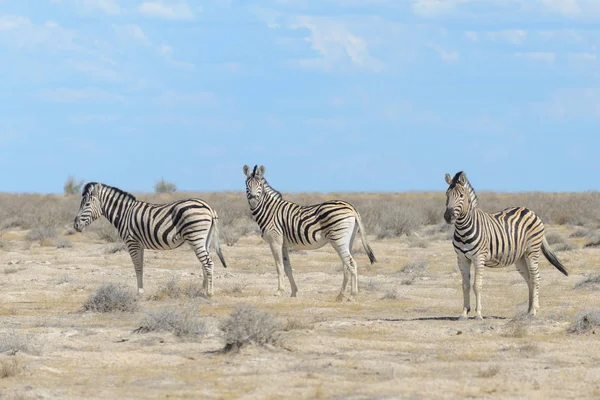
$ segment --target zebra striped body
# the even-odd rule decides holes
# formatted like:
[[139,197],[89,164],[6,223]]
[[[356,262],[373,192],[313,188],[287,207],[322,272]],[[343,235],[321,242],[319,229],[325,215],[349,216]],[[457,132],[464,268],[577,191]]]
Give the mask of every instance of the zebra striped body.
[[471,263],[474,267],[475,277],[473,288],[476,298],[476,317],[481,319],[481,292],[483,267],[504,267],[514,264],[527,283],[529,290],[529,313],[534,316],[539,308],[539,274],[538,263],[541,252],[558,269],[564,274],[569,274],[550,249],[545,237],[545,229],[541,220],[534,212],[522,207],[512,207],[496,213],[490,214],[479,209],[477,197],[465,174],[461,171],[453,177],[446,173],[446,182],[450,185],[446,194],[446,210],[444,216],[446,222],[455,224],[453,243],[462,275],[464,307],[460,318],[466,319],[470,310],[470,275]]
[[338,300],[342,300],[348,281],[351,280],[351,295],[358,294],[357,274],[357,266],[351,254],[351,250],[356,233],[360,232],[362,243],[371,263],[376,262],[375,255],[368,244],[360,216],[352,205],[343,201],[330,201],[310,206],[303,206],[284,200],[281,194],[270,186],[264,178],[264,166],[256,167],[251,171],[246,164],[243,169],[246,177],[246,192],[252,216],[259,226],[262,236],[270,246],[274,257],[278,276],[278,296],[283,292],[283,270],[288,277],[292,291],[291,296],[296,297],[297,289],[293,276],[287,248],[304,249],[317,249],[329,243],[335,248],[343,263],[344,278]]
[[208,252],[211,240],[214,239],[216,251],[224,267],[226,267],[218,241],[217,213],[205,202],[199,199],[181,200],[166,204],[153,204],[139,201],[132,195],[119,189],[96,182],[90,182],[85,186],[79,211],[74,221],[74,228],[80,232],[95,220],[102,216],[106,217],[118,231],[119,235],[125,243],[132,259],[137,279],[138,293],[143,293],[143,257],[144,249],[167,250],[178,248],[186,242],[190,244],[203,267],[204,273],[203,286],[209,296],[213,294],[212,278],[213,262]]

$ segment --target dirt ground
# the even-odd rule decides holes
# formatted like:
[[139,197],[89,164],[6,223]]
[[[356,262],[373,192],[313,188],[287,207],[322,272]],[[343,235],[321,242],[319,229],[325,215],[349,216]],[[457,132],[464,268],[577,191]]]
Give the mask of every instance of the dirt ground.
[[[4,361],[16,359],[17,373],[0,379],[0,399],[155,399],[162,398],[229,399],[329,398],[338,399],[443,398],[600,398],[600,333],[574,334],[566,332],[578,313],[598,305],[598,288],[573,289],[587,274],[599,271],[600,249],[588,248],[556,253],[572,274],[565,278],[544,259],[541,264],[540,312],[534,320],[519,318],[527,309],[527,286],[514,267],[489,271],[484,275],[483,304],[484,321],[456,321],[462,309],[462,289],[451,243],[448,239],[422,240],[417,246],[408,237],[370,241],[379,262],[371,267],[364,252],[357,251],[360,293],[355,301],[334,302],[342,281],[341,263],[331,247],[309,252],[290,253],[299,292],[296,298],[274,296],[277,282],[272,256],[267,245],[256,234],[243,237],[235,246],[222,248],[230,268],[226,270],[215,260],[215,295],[210,299],[151,299],[174,276],[182,282],[201,279],[201,268],[190,248],[159,252],[146,251],[145,292],[138,311],[111,313],[81,312],[84,301],[104,282],[122,283],[135,292],[135,274],[127,252],[108,253],[112,245],[90,235],[70,234],[71,249],[26,242],[24,230],[3,233],[4,248],[0,250],[0,336],[14,335],[27,343],[16,355],[0,354]],[[241,303],[272,313],[282,322],[296,321],[299,328],[277,333],[277,343],[267,347],[246,346],[238,352],[225,353],[220,324]],[[178,338],[171,333],[136,333],[145,312],[166,307],[193,308],[207,324],[207,334],[194,340]],[[570,229],[549,227],[567,236]]]

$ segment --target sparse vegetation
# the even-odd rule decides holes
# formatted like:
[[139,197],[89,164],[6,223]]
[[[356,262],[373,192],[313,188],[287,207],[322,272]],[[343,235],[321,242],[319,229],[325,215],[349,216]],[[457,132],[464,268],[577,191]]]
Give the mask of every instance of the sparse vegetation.
[[35,351],[31,344],[31,337],[28,335],[20,334],[13,330],[0,334],[0,353],[8,354],[9,355],[13,355],[19,352],[31,353],[35,353]]
[[18,375],[22,371],[22,367],[18,359],[15,357],[0,356],[0,379],[10,378]]
[[103,313],[108,312],[113,312],[118,311],[127,312],[136,311],[138,304],[137,297],[134,296],[128,288],[112,283],[104,283],[93,293],[88,298],[83,305],[84,311],[99,312]]
[[221,328],[224,334],[225,346],[224,350],[227,351],[237,350],[249,344],[253,344],[258,346],[262,346],[274,343],[275,339],[275,333],[282,328],[279,323],[272,314],[259,310],[252,306],[238,306],[227,320],[222,323]]
[[388,289],[382,297],[381,299],[384,300],[396,300],[398,297],[398,293],[396,287],[392,287]]
[[495,376],[500,372],[500,368],[497,366],[489,366],[491,367],[484,368],[480,370],[477,376],[481,378],[490,378]]
[[425,275],[426,271],[425,266],[426,268],[427,262],[428,261],[422,260],[413,260],[409,262],[399,271],[402,273],[407,274],[411,274],[416,277],[422,276]]
[[575,320],[571,325],[568,330],[569,333],[578,334],[583,334],[587,333],[591,331],[595,332],[596,329],[600,328],[600,309],[591,309],[578,314]]
[[170,332],[179,337],[199,337],[205,334],[205,323],[198,318],[196,311],[192,309],[181,311],[171,308],[166,308],[158,311],[148,311],[136,332],[140,333],[155,332]]
[[192,299],[201,298],[205,298],[207,297],[201,281],[188,281],[182,285],[177,277],[173,276],[170,280],[160,286],[157,292],[149,298],[152,300],[163,300],[169,298],[179,298],[186,297]]
[[73,176],[69,176],[63,187],[64,193],[66,195],[71,195],[80,194],[82,190],[84,184],[84,180],[77,181]]
[[113,254],[127,250],[125,243],[121,242],[122,243],[117,243],[108,247],[105,251],[108,254]]
[[116,228],[106,221],[102,221],[105,222],[101,224],[97,230],[97,234],[99,238],[109,243],[122,242],[122,240]]
[[284,331],[301,330],[306,330],[313,329],[314,323],[307,317],[300,317],[298,318],[287,318],[283,328]]
[[161,180],[155,183],[154,189],[155,193],[172,193],[176,192],[177,189],[175,184],[173,183],[168,182],[163,178],[161,178]]
[[56,247],[59,248],[72,248],[72,243],[70,240],[66,239],[58,239],[56,242]]
[[596,288],[600,287],[600,274],[590,274],[574,286],[574,289],[592,288]]
[[28,232],[26,236],[26,239],[32,242],[37,242],[42,245],[46,244],[57,237],[57,229],[53,226],[41,226],[33,229]]
[[553,250],[558,251],[566,251],[573,250],[578,247],[561,235],[555,232],[546,232],[546,238],[548,242],[552,247]]

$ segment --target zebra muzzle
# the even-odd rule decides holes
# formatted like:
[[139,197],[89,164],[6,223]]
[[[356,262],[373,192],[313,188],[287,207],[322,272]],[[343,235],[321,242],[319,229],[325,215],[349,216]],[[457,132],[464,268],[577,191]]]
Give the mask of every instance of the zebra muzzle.
[[453,223],[454,219],[454,214],[453,209],[447,208],[444,214],[444,218],[446,222],[446,223],[450,224]]

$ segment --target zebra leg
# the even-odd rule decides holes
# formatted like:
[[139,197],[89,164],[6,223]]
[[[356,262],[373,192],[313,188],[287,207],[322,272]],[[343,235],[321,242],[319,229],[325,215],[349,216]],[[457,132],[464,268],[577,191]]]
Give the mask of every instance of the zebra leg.
[[474,280],[473,289],[476,299],[476,314],[475,318],[479,320],[483,320],[482,314],[481,297],[481,293],[483,278],[483,274],[484,262],[478,261],[473,263],[474,265],[474,273],[475,275]]
[[539,250],[537,253],[533,253],[529,255],[526,259],[528,269],[530,278],[529,293],[530,300],[528,314],[534,317],[539,309],[539,292],[540,280],[538,264],[539,258]]
[[528,309],[528,313],[531,313],[532,308],[533,304],[533,293],[532,282],[530,278],[529,268],[527,264],[527,260],[525,256],[524,258],[517,260],[516,265],[518,271],[527,283],[529,296]]
[[468,319],[468,314],[471,308],[470,303],[470,295],[471,287],[470,278],[471,262],[467,259],[462,259],[458,258],[458,265],[461,272],[462,278],[463,300],[463,310],[460,316],[459,315],[459,320],[464,320]]
[[278,288],[275,294],[277,296],[281,296],[284,290],[283,287],[284,286],[283,281],[283,272],[284,274],[283,267],[284,263],[283,262],[283,244],[276,240],[270,239],[269,243],[273,256],[275,260],[275,264],[278,276]]
[[358,294],[357,269],[357,265],[352,256],[348,244],[342,243],[333,243],[333,247],[335,248],[343,263],[344,267],[344,276],[341,289],[339,294],[335,300],[339,301],[343,300],[345,290],[349,277],[351,282],[351,296],[354,296]]
[[298,290],[294,279],[290,260],[287,246],[284,245],[282,248],[282,254],[285,273],[287,276],[290,283],[291,289],[292,292],[290,297],[296,297],[296,294]]
[[133,264],[136,275],[137,281],[137,289],[138,295],[142,295],[144,293],[143,284],[143,267],[144,259],[143,261],[144,252],[144,248],[139,243],[135,242],[126,243]]
[[203,288],[207,296],[211,297],[213,294],[213,269],[214,265],[212,260],[209,254],[207,249],[206,242],[195,242],[191,244],[198,259],[202,265],[203,269]]

